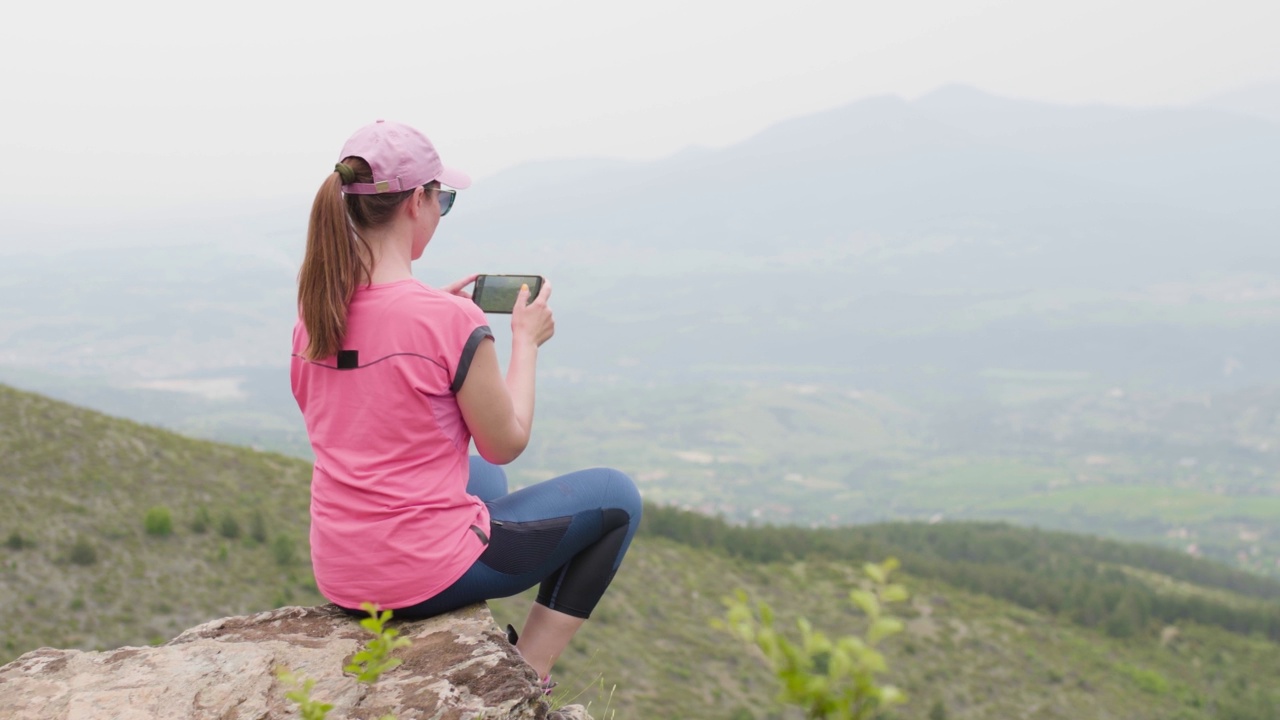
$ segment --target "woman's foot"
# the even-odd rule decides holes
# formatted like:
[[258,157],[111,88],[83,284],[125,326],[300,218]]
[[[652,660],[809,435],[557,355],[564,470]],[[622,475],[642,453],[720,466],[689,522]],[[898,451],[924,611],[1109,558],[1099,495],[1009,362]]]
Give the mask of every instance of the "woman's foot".
[[[550,674],[541,677],[540,682],[544,695],[550,695],[558,683],[551,680]],[[506,630],[506,636],[508,641],[513,647],[516,646],[519,640],[519,636],[513,625],[508,624]]]

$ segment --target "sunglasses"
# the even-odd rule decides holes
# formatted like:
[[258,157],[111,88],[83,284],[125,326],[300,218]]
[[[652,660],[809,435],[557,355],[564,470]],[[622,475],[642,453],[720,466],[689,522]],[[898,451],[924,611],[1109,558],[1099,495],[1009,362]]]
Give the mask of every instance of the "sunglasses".
[[[437,193],[440,210],[440,216],[442,217],[448,214],[454,203],[457,194],[456,190],[437,187],[435,189]],[[429,193],[432,188],[428,186],[423,186]]]

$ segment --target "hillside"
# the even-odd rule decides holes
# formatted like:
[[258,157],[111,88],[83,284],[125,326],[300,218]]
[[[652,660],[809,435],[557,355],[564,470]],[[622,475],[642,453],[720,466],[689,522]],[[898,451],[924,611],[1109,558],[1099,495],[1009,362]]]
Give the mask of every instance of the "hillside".
[[[1280,657],[1278,644],[1185,622],[1120,640],[1065,620],[909,574],[901,578],[914,592],[906,634],[886,643],[892,681],[906,690],[912,701],[892,716],[903,720],[1035,718],[1045,720],[1195,719],[1274,720],[1280,701],[1271,682]],[[612,591],[563,658],[557,671],[563,694],[575,702],[590,702],[593,713],[607,706],[617,710],[617,718],[800,718],[798,714],[778,713],[772,702],[773,686],[756,655],[708,623],[724,614],[720,599],[739,588],[776,609],[781,627],[792,627],[801,615],[831,635],[855,632],[861,621],[846,599],[857,575],[847,562],[824,560],[759,563],[744,562],[661,538],[646,537],[637,542]],[[527,597],[491,602],[499,623],[523,621]]]
[[[908,633],[891,644],[892,677],[915,698],[897,718],[1174,718],[1273,718],[1278,699],[1266,685],[1280,662],[1279,625],[1235,626],[1233,618],[1270,623],[1277,611],[1280,584],[1172,552],[1002,526],[905,524],[814,531],[795,528],[748,528],[677,510],[649,506],[643,531],[614,589],[565,657],[559,672],[562,698],[582,692],[600,718],[606,705],[620,717],[789,718],[772,710],[769,680],[754,655],[708,623],[722,612],[720,598],[739,588],[773,605],[783,620],[802,615],[827,632],[848,632],[860,622],[845,599],[862,561],[894,554],[905,560],[904,580],[914,591]],[[307,465],[300,460],[184,438],[0,386],[0,456],[6,458],[0,514],[0,601],[13,610],[0,623],[1,661],[40,645],[103,647],[159,641],[203,620],[282,605],[317,603],[305,560]],[[1070,579],[1106,611],[1099,619],[1076,614],[1090,600],[1058,592],[1048,581],[1054,574]],[[175,522],[170,536],[148,535],[144,518],[156,506],[168,507]],[[524,599],[494,602],[499,622],[522,622]],[[1038,588],[1059,605],[1026,599],[1015,591]]]
[[[208,619],[286,604],[308,604],[320,601],[310,574],[306,541],[309,468],[299,460],[185,438],[158,429],[110,417],[0,386],[0,479],[4,500],[0,505],[0,603],[15,610],[0,620],[0,659],[8,660],[39,645],[94,649],[165,639]],[[149,509],[168,508],[173,534],[148,535],[144,522]]]

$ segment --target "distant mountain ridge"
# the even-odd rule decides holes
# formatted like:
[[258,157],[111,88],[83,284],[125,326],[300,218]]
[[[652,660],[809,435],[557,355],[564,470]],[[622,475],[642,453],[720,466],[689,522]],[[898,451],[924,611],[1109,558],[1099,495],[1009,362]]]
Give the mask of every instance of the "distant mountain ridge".
[[[930,335],[975,323],[1004,335],[970,306],[1008,297],[1014,320],[1044,323],[1036,308],[1047,301],[1068,306],[1055,320],[1094,327],[1111,309],[1163,302],[1145,298],[1156,285],[1205,283],[1248,274],[1252,281],[1280,282],[1280,210],[1272,197],[1280,182],[1280,124],[1206,108],[1067,107],[997,97],[965,87],[945,87],[913,101],[883,95],[778,124],[728,148],[694,149],[652,162],[572,160],[528,164],[493,177],[466,191],[420,263],[423,276],[439,284],[468,272],[539,272],[551,276],[566,329],[579,327],[586,336],[623,334],[619,357],[644,360],[643,346],[674,324],[687,325],[693,338],[719,335],[747,311],[758,334],[788,339],[820,332],[862,343],[870,335]],[[294,268],[301,257],[306,212],[299,206],[290,216],[214,219],[183,225],[182,235],[210,239],[198,248],[157,248],[129,253],[130,274],[103,272],[124,260],[112,250],[16,259],[0,271],[0,362],[51,369],[182,374],[284,362],[288,352],[280,344],[293,320]],[[591,353],[567,332],[556,343],[575,359]],[[753,288],[764,289],[771,302],[737,302]],[[1254,304],[1246,313],[1265,318],[1276,311]],[[966,334],[961,346],[982,342]]]
[[1200,102],[1200,106],[1259,118],[1280,124],[1280,80],[1239,89],[1215,95]]
[[912,102],[893,97],[871,98],[829,111],[780,123],[736,145],[642,164],[543,163],[519,168],[521,178],[539,178],[536,192],[518,189],[501,174],[474,189],[477,203],[494,211],[459,218],[456,232],[492,252],[521,253],[527,243],[559,265],[595,261],[606,245],[620,257],[644,260],[643,248],[670,252],[674,261],[696,260],[699,251],[718,250],[725,255],[782,254],[785,247],[872,233],[892,240],[936,232],[1011,243],[1028,234],[1046,235],[1057,241],[1097,234],[1122,248],[1158,246],[1134,232],[1157,233],[1165,249],[1175,241],[1205,246],[1204,232],[1214,227],[1215,242],[1244,250],[1265,248],[1259,235],[1275,229],[1276,211],[1272,190],[1280,180],[1280,125],[1199,108],[1130,109],[1107,107],[1065,107],[1001,98],[963,87],[945,87]]

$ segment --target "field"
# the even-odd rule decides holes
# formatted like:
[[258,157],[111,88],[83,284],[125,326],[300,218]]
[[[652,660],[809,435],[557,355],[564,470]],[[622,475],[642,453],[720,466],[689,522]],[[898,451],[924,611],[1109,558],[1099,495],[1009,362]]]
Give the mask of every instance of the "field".
[[[892,393],[864,389],[830,379],[801,382],[732,381],[634,384],[549,377],[540,386],[537,423],[530,449],[508,469],[515,485],[527,484],[580,467],[611,464],[633,475],[650,501],[681,506],[739,522],[831,526],[886,520],[993,519],[1152,543],[1219,560],[1266,575],[1280,577],[1280,388],[1269,386],[1232,391],[1173,394],[1166,388],[1120,388],[1096,381],[1086,374],[987,370],[978,389],[949,395],[925,389]],[[239,386],[245,397],[218,397],[25,375],[23,385],[51,389],[57,396],[199,437],[309,458],[309,447],[282,371],[244,370]],[[226,392],[226,383],[204,384],[200,392]]]

